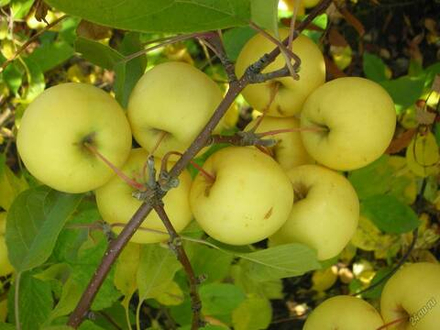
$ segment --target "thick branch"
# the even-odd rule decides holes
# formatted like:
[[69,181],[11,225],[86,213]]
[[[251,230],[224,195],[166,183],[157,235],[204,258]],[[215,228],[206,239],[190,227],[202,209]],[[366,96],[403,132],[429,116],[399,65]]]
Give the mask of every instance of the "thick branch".
[[196,276],[186,253],[181,243],[180,238],[173,226],[165,211],[163,204],[158,204],[154,206],[154,209],[164,224],[170,236],[170,246],[176,254],[178,259],[182,265],[184,270],[186,273],[188,278],[190,291],[191,302],[193,314],[192,325],[192,330],[196,330],[202,325],[201,314],[200,315],[201,307],[201,301],[197,290],[198,280],[197,276]]

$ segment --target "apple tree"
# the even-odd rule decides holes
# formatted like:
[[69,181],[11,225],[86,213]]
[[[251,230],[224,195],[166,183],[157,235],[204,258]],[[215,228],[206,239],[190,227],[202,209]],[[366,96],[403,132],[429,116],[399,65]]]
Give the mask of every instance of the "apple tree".
[[426,330],[437,329],[440,316],[439,248],[440,180],[440,48],[439,3],[426,1],[399,3],[391,1],[307,0],[78,1],[58,0],[0,0],[0,329],[102,329],[355,329],[378,330],[394,326]]

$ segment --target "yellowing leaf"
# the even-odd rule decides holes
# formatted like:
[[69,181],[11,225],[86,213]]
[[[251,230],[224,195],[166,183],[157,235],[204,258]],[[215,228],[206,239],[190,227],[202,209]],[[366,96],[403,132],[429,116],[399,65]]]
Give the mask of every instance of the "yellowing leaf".
[[422,177],[426,177],[430,175],[433,175],[439,172],[439,163],[440,159],[439,148],[436,141],[435,137],[430,131],[425,135],[416,135],[408,147],[406,153],[406,157],[408,164],[409,168],[417,175]]
[[340,70],[344,70],[346,68],[351,64],[352,58],[352,51],[351,47],[348,45],[344,47],[336,46],[332,46],[331,45],[330,50],[333,60],[336,65]]
[[401,195],[405,202],[410,205],[414,203],[417,195],[417,179],[413,172],[411,172],[408,166],[405,158],[401,156],[391,156],[388,160],[389,165],[395,170],[393,175],[396,180],[393,180],[393,184],[390,188],[394,193],[395,196]]
[[8,166],[4,165],[2,171],[0,168],[0,205],[3,209],[8,210],[13,201],[18,194],[28,188],[28,185],[26,181],[23,177],[19,178],[12,172]]
[[272,316],[272,310],[271,305],[268,299],[264,298],[254,295],[248,297],[233,311],[232,316],[232,322],[235,330],[254,330],[265,329],[269,326]]
[[386,258],[389,247],[396,243],[396,239],[390,235],[382,234],[380,230],[375,226],[373,222],[366,217],[362,215],[360,215],[358,227],[351,241],[353,245],[363,250],[368,251],[375,251],[376,258]]
[[338,277],[338,270],[337,266],[333,266],[323,270],[318,270],[313,273],[312,278],[312,289],[318,291],[324,291],[332,287],[335,283]]
[[184,293],[176,282],[173,281],[168,284],[166,288],[154,297],[153,298],[163,305],[167,306],[180,305],[184,300]]

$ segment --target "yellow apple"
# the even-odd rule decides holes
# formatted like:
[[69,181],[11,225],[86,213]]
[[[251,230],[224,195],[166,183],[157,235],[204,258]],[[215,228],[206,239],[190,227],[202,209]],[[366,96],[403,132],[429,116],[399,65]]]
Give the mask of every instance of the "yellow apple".
[[160,139],[161,143],[153,155],[163,157],[167,152],[172,151],[184,152],[203,128],[222,99],[222,92],[218,85],[204,73],[191,65],[181,62],[166,62],[158,65],[144,74],[138,82],[133,90],[128,103],[128,116],[135,139],[143,148],[151,152]]
[[334,257],[340,253],[348,243],[356,231],[359,215],[359,201],[356,193],[350,182],[343,176],[331,170],[318,165],[302,165],[287,171],[295,193],[295,200],[290,214],[286,222],[270,239],[270,244],[284,244],[296,242],[305,244],[316,250],[319,260],[325,260]]
[[131,131],[123,110],[111,96],[98,88],[91,85],[76,83],[66,83],[49,88],[41,94],[29,105],[24,114],[18,131],[17,142],[18,151],[23,161],[30,173],[43,183],[57,190],[72,193],[79,193],[93,190],[104,184],[115,174],[104,162],[85,147],[84,143],[88,142],[118,168],[124,163],[131,149]]
[[[315,161],[308,154],[303,145],[300,132],[286,132],[284,133],[280,133],[266,137],[274,139],[278,142],[274,147],[270,148],[273,154],[273,158],[279,163],[284,170],[288,170],[296,166],[313,163]],[[256,133],[266,132],[285,129],[299,129],[299,120],[293,117],[271,117],[265,116],[257,128]],[[252,128],[259,119],[257,118],[252,121],[244,130],[248,130]]]
[[[299,113],[308,95],[314,90],[325,82],[325,65],[323,56],[317,45],[311,39],[301,34],[292,44],[292,51],[301,58],[300,79],[297,81],[290,77],[277,78],[263,83],[253,84],[248,86],[243,90],[242,94],[249,104],[257,110],[262,111],[269,105],[274,88],[278,85],[278,90],[274,99],[267,112],[268,115],[279,117],[292,116]],[[240,53],[236,63],[236,72],[238,76],[242,76],[248,66],[258,60],[261,56],[275,48],[275,45],[261,34],[257,34],[247,42]],[[285,66],[285,59],[281,54],[277,59],[266,68],[263,72],[268,72],[280,69]],[[283,39],[288,36],[289,29],[279,29],[279,37]]]
[[374,82],[363,78],[355,77],[344,77],[328,82],[318,88],[306,99],[301,116],[301,128],[316,129],[316,131],[302,131],[301,133],[305,148],[311,156],[321,164],[336,170],[352,170],[365,166],[380,157],[385,151],[392,139],[396,124],[396,115],[393,101],[386,91],[381,86]]
[[396,325],[391,329],[408,330],[435,330],[439,328],[440,312],[440,264],[436,264],[424,262],[404,265],[401,269],[388,280],[383,289],[381,296],[381,314],[386,324],[395,320],[406,318]]
[[362,299],[351,296],[340,295],[328,299],[323,302],[309,315],[302,330],[375,330],[382,326],[384,323],[380,315],[374,307]]
[[235,245],[244,245],[254,243],[264,239],[275,232],[286,220],[291,208],[293,200],[293,190],[288,178],[280,166],[272,158],[253,148],[239,147],[228,147],[215,153],[208,158],[203,167],[206,172],[215,177],[214,181],[199,173],[193,182],[190,193],[190,204],[196,220],[204,230],[215,239],[224,243]]
[[[95,191],[96,199],[99,211],[104,220],[111,224],[119,224],[119,226],[113,226],[115,232],[119,233],[123,229],[123,225],[128,222],[136,211],[142,203],[131,194],[137,190],[133,188],[120,178],[116,176],[107,183]],[[175,189],[170,190],[163,200],[166,211],[176,231],[179,232],[192,220],[192,214],[190,209],[188,197],[191,184],[191,178],[188,172],[184,171],[179,177],[179,186]],[[167,231],[158,215],[153,210],[143,223],[141,227],[162,232],[165,234],[140,229],[135,233],[131,240],[132,242],[141,243],[154,243],[164,241],[169,238]],[[138,181],[142,178],[142,171],[149,155],[144,149],[138,148],[132,150],[129,157],[122,170],[127,176]],[[159,159],[155,159],[155,168],[159,172],[161,162]],[[174,165],[170,162],[169,166]]]
[[5,212],[0,212],[0,276],[4,276],[8,274],[13,272],[14,268],[12,266],[9,261],[7,247],[5,242],[5,238],[6,220],[7,213]]

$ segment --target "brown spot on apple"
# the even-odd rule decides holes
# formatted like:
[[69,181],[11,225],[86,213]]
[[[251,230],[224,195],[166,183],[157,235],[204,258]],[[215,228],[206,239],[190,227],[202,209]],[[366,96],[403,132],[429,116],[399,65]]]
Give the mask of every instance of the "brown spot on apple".
[[273,207],[271,207],[265,215],[264,218],[266,220],[270,218],[273,212]]

